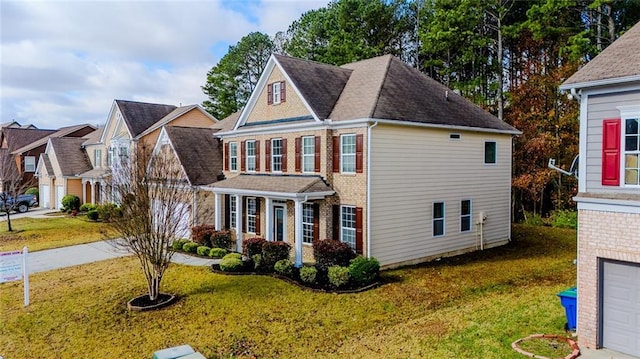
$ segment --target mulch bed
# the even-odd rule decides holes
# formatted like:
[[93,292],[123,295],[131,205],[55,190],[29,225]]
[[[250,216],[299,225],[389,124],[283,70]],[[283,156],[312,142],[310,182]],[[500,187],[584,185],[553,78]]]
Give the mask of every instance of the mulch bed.
[[280,279],[298,287],[299,288],[316,292],[327,293],[343,294],[364,292],[365,291],[376,288],[382,284],[379,280],[366,286],[360,287],[348,287],[336,289],[329,284],[324,285],[320,284],[309,285],[309,284],[293,278],[274,273],[250,271],[229,272],[220,270],[220,266],[214,263],[211,267],[211,271],[218,274],[227,275],[259,275],[268,276]]
[[160,293],[157,299],[153,301],[150,300],[148,294],[145,294],[132,299],[127,304],[128,309],[132,311],[146,311],[155,310],[159,309],[164,308],[176,302],[178,297],[174,295],[165,293]]

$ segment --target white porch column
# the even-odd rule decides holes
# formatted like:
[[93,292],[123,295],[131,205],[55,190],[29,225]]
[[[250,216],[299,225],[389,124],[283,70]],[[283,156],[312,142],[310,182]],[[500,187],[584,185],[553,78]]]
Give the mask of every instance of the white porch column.
[[242,252],[242,230],[243,232],[242,213],[243,207],[242,205],[243,197],[240,195],[236,195],[236,229],[235,227],[236,233],[236,252]]
[[295,233],[294,237],[295,239],[295,261],[294,263],[296,267],[302,267],[302,252],[303,230],[302,218],[303,216],[303,200],[295,200],[294,223],[295,221]]
[[273,210],[272,199],[268,197],[266,197],[266,206],[265,210],[266,218],[265,220],[266,224],[265,228],[266,234],[265,239],[268,241],[273,241]]
[[90,182],[91,188],[91,204],[96,204],[96,200],[95,198],[96,194],[95,187],[96,183],[95,180],[91,180]]
[[214,194],[215,198],[215,209],[214,207],[215,213],[214,212],[215,219],[215,230],[218,231],[221,229],[221,194],[217,193]]
[[87,181],[81,180],[82,184],[82,204],[86,203],[86,187]]

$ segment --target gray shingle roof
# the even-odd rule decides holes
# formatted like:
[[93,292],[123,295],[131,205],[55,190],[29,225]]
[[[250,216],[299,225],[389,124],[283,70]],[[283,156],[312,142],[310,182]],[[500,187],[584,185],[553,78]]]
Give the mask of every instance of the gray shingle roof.
[[95,127],[91,125],[87,124],[81,124],[83,125],[78,125],[63,127],[59,129],[53,133],[28,144],[28,145],[21,147],[12,152],[13,154],[17,154],[28,151],[35,148],[39,146],[46,145],[49,138],[58,137],[67,137],[65,136],[78,137],[74,136],[74,132],[77,132],[86,128],[92,129],[90,133],[95,131]]
[[77,176],[92,169],[92,166],[90,160],[85,151],[81,148],[82,144],[85,140],[84,138],[66,137],[50,138],[52,147],[56,154],[56,157],[63,176]]
[[321,177],[317,176],[291,175],[244,174],[239,175],[213,184],[213,188],[224,188],[266,192],[311,194],[318,192],[333,192],[333,189],[325,183]]
[[561,89],[568,89],[574,87],[570,85],[582,84],[595,81],[631,77],[640,75],[640,21],[579,70],[570,77],[561,85]]
[[183,167],[191,185],[201,185],[210,184],[217,181],[223,170],[223,165],[222,152],[219,141],[214,135],[217,129],[169,126],[164,128]]
[[22,128],[2,128],[3,135],[7,142],[9,151],[13,152],[17,149],[22,147],[56,132],[56,130],[28,129]]
[[84,135],[85,141],[83,144],[83,146],[91,145],[100,143],[100,140],[104,131],[105,127],[102,125],[95,130],[97,131],[92,132],[85,136]]
[[120,110],[124,120],[130,132],[132,137],[136,137],[155,123],[171,112],[176,109],[177,106],[161,104],[157,104],[120,100],[114,100]]
[[50,159],[47,154],[42,154],[41,157],[42,155],[43,162],[45,166],[45,171],[46,169],[47,173],[49,176],[53,176],[54,174],[53,166],[52,165]]
[[292,81],[313,110],[320,119],[328,118],[333,108],[348,80],[351,70],[331,65],[280,55],[274,55],[275,58]]
[[212,128],[222,130],[220,131],[225,131],[232,130],[234,127],[240,116],[242,111],[241,110],[236,112],[217,122],[217,123],[212,126]]

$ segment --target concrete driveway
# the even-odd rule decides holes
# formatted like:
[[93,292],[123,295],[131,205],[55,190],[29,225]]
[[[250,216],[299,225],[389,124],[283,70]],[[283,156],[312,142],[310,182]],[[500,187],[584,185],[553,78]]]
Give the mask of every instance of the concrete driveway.
[[[28,212],[22,213],[11,212],[10,219],[29,218],[51,218],[45,214],[53,212],[58,212],[60,211],[50,209],[38,208],[30,208]],[[6,213],[0,213],[0,222],[3,222],[7,220],[7,216]]]

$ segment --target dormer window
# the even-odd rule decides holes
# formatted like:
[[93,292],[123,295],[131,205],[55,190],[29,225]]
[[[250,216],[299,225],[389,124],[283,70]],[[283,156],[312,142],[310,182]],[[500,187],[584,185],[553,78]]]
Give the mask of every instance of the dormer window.
[[286,101],[286,87],[284,81],[274,82],[275,83],[268,84],[267,89],[267,95],[268,105],[276,105]]

